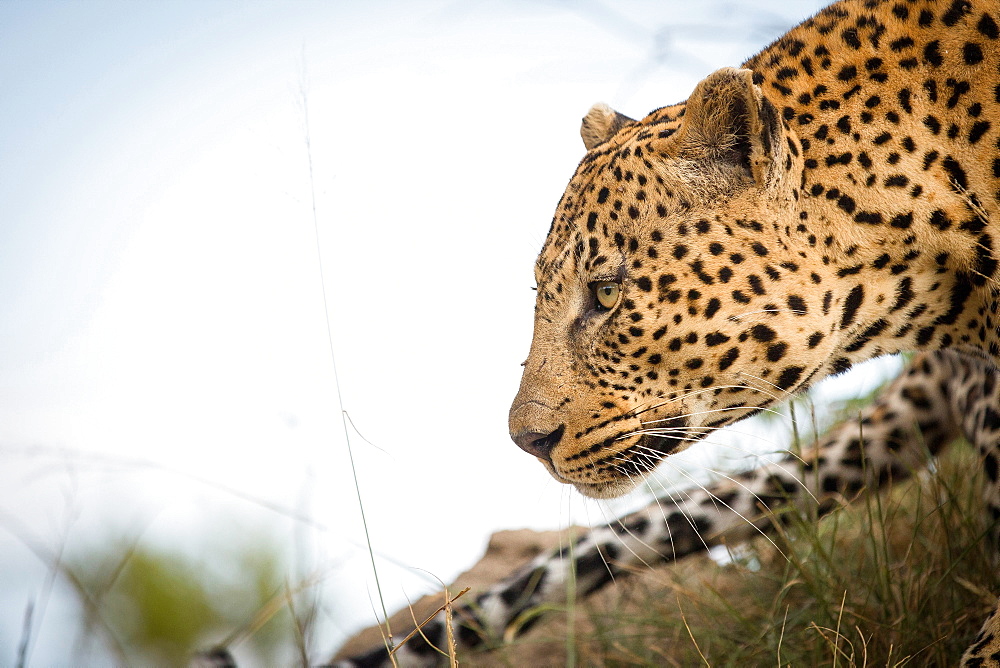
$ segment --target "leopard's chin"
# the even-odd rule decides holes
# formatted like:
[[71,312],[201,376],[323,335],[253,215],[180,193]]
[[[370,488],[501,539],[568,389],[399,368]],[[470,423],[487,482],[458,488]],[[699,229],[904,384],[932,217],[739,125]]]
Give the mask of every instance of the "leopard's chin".
[[573,486],[585,497],[597,499],[607,499],[616,498],[627,494],[637,487],[645,478],[645,474],[631,477],[624,476],[598,482],[588,482],[570,479],[560,475],[550,462],[542,458],[537,458],[543,465],[554,479],[563,484]]
[[629,478],[619,480],[600,483],[570,483],[584,496],[595,499],[608,499],[617,498],[625,495],[634,490],[642,480],[636,480]]

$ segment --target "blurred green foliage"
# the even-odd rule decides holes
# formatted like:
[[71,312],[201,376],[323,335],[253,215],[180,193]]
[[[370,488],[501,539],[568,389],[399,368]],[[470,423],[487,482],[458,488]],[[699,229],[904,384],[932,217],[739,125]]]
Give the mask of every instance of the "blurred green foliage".
[[[256,664],[288,664],[309,653],[301,644],[307,642],[308,634],[302,633],[312,619],[314,594],[307,586],[300,592],[291,591],[297,584],[289,581],[287,561],[278,542],[258,534],[222,530],[196,554],[173,547],[118,538],[76,552],[67,559],[66,568],[74,574],[81,595],[92,604],[84,606],[87,629],[106,638],[119,659],[131,665],[185,665],[196,651],[232,641],[243,657],[251,656]],[[301,619],[293,619],[293,610]]]

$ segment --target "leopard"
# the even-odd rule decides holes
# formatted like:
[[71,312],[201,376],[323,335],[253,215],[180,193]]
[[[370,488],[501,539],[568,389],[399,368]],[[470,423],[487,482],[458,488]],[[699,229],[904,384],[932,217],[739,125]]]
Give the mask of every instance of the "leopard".
[[[909,355],[908,366],[859,415],[822,435],[798,457],[777,460],[682,495],[664,498],[581,536],[569,557],[560,549],[543,554],[447,615],[443,611],[405,645],[378,647],[335,666],[434,665],[449,635],[461,648],[482,646],[485,630],[498,637],[526,612],[565,599],[570,576],[582,597],[647,564],[674,559],[776,530],[782,515],[761,508],[814,506],[817,519],[842,503],[933,466],[934,458],[961,437],[973,445],[983,478],[982,509],[989,528],[985,540],[1000,548],[1000,291],[995,218],[1000,207],[1000,3],[996,0],[840,0],[806,20],[738,67],[720,68],[699,82],[686,101],[657,109],[638,121],[599,103],[585,115],[580,129],[586,152],[560,199],[534,269],[536,291],[533,338],[509,417],[510,438],[553,476],[586,496],[605,500],[633,491],[665,460],[704,442],[714,431],[752,416],[866,360],[899,352]],[[1000,666],[1000,601],[960,659],[963,666]]]

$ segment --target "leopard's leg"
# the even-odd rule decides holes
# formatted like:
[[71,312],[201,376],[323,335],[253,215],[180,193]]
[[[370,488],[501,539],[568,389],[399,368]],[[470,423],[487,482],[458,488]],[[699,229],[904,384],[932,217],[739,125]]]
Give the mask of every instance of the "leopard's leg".
[[[956,364],[964,367],[965,373],[951,383],[952,408],[961,418],[963,436],[975,446],[984,467],[985,481],[983,499],[990,523],[988,539],[992,541],[995,551],[995,563],[1000,568],[1000,371],[990,362],[979,359],[959,358]],[[961,665],[968,667],[987,667],[1000,668],[1000,599],[991,613],[974,642],[963,655]]]
[[[773,523],[789,516],[781,509],[790,505],[821,515],[864,490],[876,489],[891,480],[899,480],[926,466],[928,459],[961,434],[964,426],[956,416],[965,415],[965,405],[953,406],[954,393],[974,375],[984,383],[982,369],[968,368],[969,360],[951,353],[933,352],[916,357],[907,370],[854,420],[848,420],[817,441],[801,459],[789,458],[729,478],[725,482],[657,501],[608,525],[596,527],[577,540],[572,548],[545,553],[476,597],[474,604],[458,607],[453,614],[454,634],[460,647],[483,646],[484,637],[502,637],[511,626],[523,631],[536,617],[523,614],[545,603],[565,602],[568,584],[574,576],[577,595],[585,595],[644,566],[672,560],[723,543],[733,545],[773,528]],[[445,648],[444,613],[440,614],[422,629],[423,633],[398,649],[395,656],[400,666],[434,665],[440,655],[427,642]],[[381,646],[364,655],[341,661],[338,666],[389,666],[386,649]],[[984,386],[979,395],[992,394],[994,388]]]
[[1000,664],[1000,600],[996,607],[984,624],[973,645],[969,647],[962,658],[962,666],[969,668],[997,668]]

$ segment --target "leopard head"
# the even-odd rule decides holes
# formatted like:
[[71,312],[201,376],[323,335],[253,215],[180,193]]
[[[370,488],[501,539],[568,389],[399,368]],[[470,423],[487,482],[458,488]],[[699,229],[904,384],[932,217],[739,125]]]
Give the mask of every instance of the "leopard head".
[[798,265],[803,258],[795,230],[803,167],[797,138],[753,81],[751,71],[726,68],[703,80],[686,103],[660,109],[638,122],[598,104],[585,116],[581,133],[588,150],[561,199],[535,269],[537,292],[533,338],[519,391],[510,410],[510,435],[521,448],[538,458],[557,480],[575,485],[586,496],[605,498],[628,492],[667,455],[679,452],[715,429],[760,410],[798,388],[828,359],[831,344],[810,334],[828,330],[820,297],[802,284],[825,279]]

